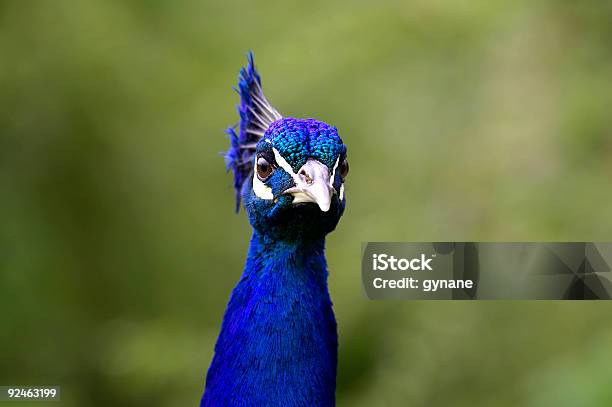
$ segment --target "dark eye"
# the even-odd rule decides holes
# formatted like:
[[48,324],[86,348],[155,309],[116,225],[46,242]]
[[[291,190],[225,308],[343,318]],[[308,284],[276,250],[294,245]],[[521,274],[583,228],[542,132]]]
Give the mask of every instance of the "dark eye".
[[257,174],[260,180],[264,181],[265,180],[271,175],[274,170],[273,166],[266,159],[262,157],[258,157],[256,166]]
[[340,174],[343,179],[348,175],[349,169],[349,165],[347,160],[345,157],[341,163],[339,167]]

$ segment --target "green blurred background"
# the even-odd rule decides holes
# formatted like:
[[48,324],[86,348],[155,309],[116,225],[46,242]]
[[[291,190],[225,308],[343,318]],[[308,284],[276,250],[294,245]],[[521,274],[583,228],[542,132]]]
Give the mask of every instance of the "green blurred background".
[[311,2],[53,0],[0,1],[0,385],[61,384],[63,406],[194,406],[198,403],[228,295],[240,276],[251,231],[243,212],[235,216],[231,175],[226,175],[220,152],[228,147],[225,127],[236,122],[237,95],[231,90],[247,51],[253,49],[268,98],[285,116],[314,117],[336,125],[349,149],[348,207],[340,226],[328,239],[330,286],[339,325],[340,351],[337,398],[339,406],[612,406],[612,302],[369,302],[360,287],[360,243],[366,241],[491,240],[495,241],[610,240],[612,227],[612,3],[608,1],[494,1],[424,0],[405,2]]

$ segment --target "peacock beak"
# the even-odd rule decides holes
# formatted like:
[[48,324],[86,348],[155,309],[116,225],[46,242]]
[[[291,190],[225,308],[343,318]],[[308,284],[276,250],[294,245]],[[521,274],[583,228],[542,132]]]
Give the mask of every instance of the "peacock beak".
[[300,169],[294,178],[296,186],[285,190],[283,194],[290,194],[294,197],[293,202],[294,204],[306,202],[311,202],[316,203],[323,212],[327,212],[331,204],[331,198],[333,194],[333,190],[330,184],[330,175],[328,167],[322,163],[314,159],[309,159]]

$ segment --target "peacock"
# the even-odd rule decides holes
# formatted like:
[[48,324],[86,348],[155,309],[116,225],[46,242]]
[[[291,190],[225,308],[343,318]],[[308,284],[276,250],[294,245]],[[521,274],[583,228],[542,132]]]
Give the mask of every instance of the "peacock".
[[335,127],[318,120],[284,117],[269,103],[262,90],[260,75],[255,68],[253,54],[249,52],[246,66],[240,70],[237,92],[240,96],[239,124],[228,129],[230,147],[225,156],[228,171],[233,171],[237,213],[242,202],[253,230],[243,274],[231,294],[216,344],[214,357],[208,370],[201,406],[229,406],[244,407],[271,406],[335,406],[338,338],[337,327],[327,284],[328,274],[325,255],[325,236],[335,229],[345,209],[344,183],[348,173],[347,150]]

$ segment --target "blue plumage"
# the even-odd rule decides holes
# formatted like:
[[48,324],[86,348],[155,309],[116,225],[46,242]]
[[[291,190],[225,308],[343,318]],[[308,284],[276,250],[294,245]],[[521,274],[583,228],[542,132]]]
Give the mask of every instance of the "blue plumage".
[[284,118],[267,102],[261,88],[259,76],[249,54],[248,67],[241,71],[239,86],[241,101],[239,134],[230,129],[231,147],[226,156],[228,168],[233,170],[238,206],[241,198],[253,229],[253,233],[243,275],[233,291],[224,317],[213,360],[208,372],[201,406],[334,406],[337,353],[336,324],[327,285],[327,271],[324,249],[325,236],[335,228],[345,208],[344,181],[348,171],[345,147],[335,127],[313,119]]
[[255,145],[272,122],[281,118],[280,114],[272,107],[263,94],[260,77],[254,66],[253,53],[248,53],[248,65],[240,70],[238,88],[233,88],[240,94],[240,103],[238,110],[240,119],[237,134],[233,126],[225,131],[230,137],[230,148],[225,156],[226,168],[234,172],[234,186],[236,193],[236,212],[240,206],[240,194],[242,185],[252,169],[252,159],[255,149]]

